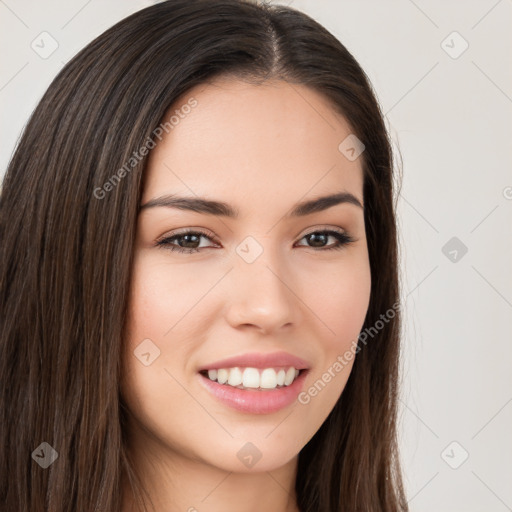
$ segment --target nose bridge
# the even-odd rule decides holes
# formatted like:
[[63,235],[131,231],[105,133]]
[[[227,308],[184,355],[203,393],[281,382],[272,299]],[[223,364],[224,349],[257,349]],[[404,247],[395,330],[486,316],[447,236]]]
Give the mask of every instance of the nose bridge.
[[252,324],[266,330],[276,329],[293,321],[297,300],[291,290],[292,286],[284,270],[285,266],[279,251],[270,247],[272,237],[268,236],[256,238],[248,236],[236,247],[234,257],[234,270],[231,278],[235,290],[232,295],[233,299],[230,305],[229,319],[234,324]]

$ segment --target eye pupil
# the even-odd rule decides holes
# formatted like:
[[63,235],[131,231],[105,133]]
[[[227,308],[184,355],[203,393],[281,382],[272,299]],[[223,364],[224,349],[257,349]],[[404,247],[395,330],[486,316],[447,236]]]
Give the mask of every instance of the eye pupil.
[[[183,247],[188,247],[186,244],[189,243],[193,244],[193,245],[198,243],[200,238],[198,235],[192,234],[183,234],[177,239],[180,240],[185,240],[185,244],[181,243],[179,241],[179,245]],[[197,240],[190,240],[191,238],[194,239],[194,238]],[[189,247],[191,248],[196,248],[194,247]]]
[[[313,242],[313,246],[322,246],[326,241],[326,237],[327,239],[328,235],[324,233],[312,233],[308,235],[309,240],[309,244]],[[319,241],[317,240],[320,239],[320,244],[315,245],[315,241]]]

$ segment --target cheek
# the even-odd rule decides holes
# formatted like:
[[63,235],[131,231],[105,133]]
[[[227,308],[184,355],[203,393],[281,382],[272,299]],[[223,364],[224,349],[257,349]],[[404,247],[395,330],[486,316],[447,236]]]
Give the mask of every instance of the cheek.
[[367,255],[359,253],[348,258],[335,268],[331,268],[327,274],[323,274],[320,280],[316,278],[316,286],[307,294],[308,304],[312,304],[311,309],[321,321],[320,325],[324,326],[322,338],[325,344],[324,349],[332,355],[332,350],[346,350],[352,341],[356,340],[362,328],[369,304],[371,289],[371,274]]
[[[182,327],[186,325],[186,314],[192,307],[189,303],[197,294],[192,289],[198,285],[189,275],[175,270],[149,258],[136,257],[133,270],[127,322],[123,364],[133,400],[139,401],[144,399],[144,395],[151,395],[151,403],[157,402],[167,394],[168,401],[174,398],[169,395],[171,375],[176,373],[176,369],[184,361],[188,360],[188,353],[193,347],[184,334]],[[180,331],[180,343],[172,342]],[[156,396],[165,388],[163,397]]]
[[137,404],[148,401],[147,390],[151,390],[151,402],[157,398],[154,393],[162,388],[162,382],[157,381],[162,378],[164,370],[170,367],[171,359],[178,357],[179,345],[174,353],[167,349],[169,342],[172,338],[172,327],[179,320],[174,318],[180,314],[179,308],[178,293],[172,283],[174,276],[169,271],[165,272],[161,265],[150,264],[142,258],[136,258],[133,266],[132,283],[129,302],[129,310],[125,332],[126,336],[123,354],[124,359],[123,364],[126,377],[125,382],[129,382],[129,392],[130,400]]
[[[311,404],[322,418],[330,412],[345,386],[353,366],[358,337],[363,327],[370,299],[371,289],[371,272],[366,247],[363,251],[355,251],[323,273],[316,273],[314,282],[315,286],[310,286],[304,293],[305,301],[311,310],[317,326],[316,339],[319,357],[315,368],[306,383],[306,394],[303,404]],[[322,394],[320,399],[312,398]]]
[[304,419],[305,431],[316,432],[332,410],[339,399],[348,380],[356,357],[355,352],[358,337],[363,326],[369,304],[371,289],[371,274],[367,255],[355,254],[353,260],[345,260],[345,265],[338,265],[336,272],[330,272],[328,276],[321,276],[316,282],[325,286],[315,288],[316,292],[307,294],[308,300],[316,306],[312,310],[320,320],[318,324],[322,334],[318,331],[317,341],[321,355],[313,372],[307,378],[303,391],[298,398],[298,405],[308,412]]
[[161,258],[141,258],[135,261],[132,279],[132,288],[130,300],[130,323],[128,331],[134,342],[146,338],[157,339],[164,343],[168,344],[175,332],[186,324],[188,313],[194,308],[201,297],[208,288],[197,276],[179,266],[174,266],[167,264]]
[[192,293],[190,288],[196,286],[190,276],[163,265],[157,261],[136,257],[133,269],[129,306],[129,312],[125,331],[127,336],[123,353],[123,365],[122,396],[134,418],[147,429],[160,439],[164,439],[172,446],[174,440],[183,438],[183,426],[176,419],[175,410],[185,412],[194,405],[189,396],[178,383],[184,381],[180,372],[183,361],[187,361],[190,346],[185,339],[180,338],[183,343],[173,343],[173,328],[177,323],[176,332],[183,326],[180,322],[191,308],[183,298]]

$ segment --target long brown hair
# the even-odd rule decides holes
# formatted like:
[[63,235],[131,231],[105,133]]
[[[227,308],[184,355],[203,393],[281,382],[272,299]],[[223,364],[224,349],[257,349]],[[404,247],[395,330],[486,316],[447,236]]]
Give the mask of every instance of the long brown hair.
[[[272,77],[307,86],[323,94],[348,121],[354,133],[363,143],[365,221],[372,278],[371,299],[363,328],[378,331],[360,348],[343,394],[322,426],[299,455],[296,491],[301,512],[407,511],[398,456],[396,426],[398,393],[400,312],[376,330],[378,320],[399,301],[396,221],[395,216],[392,149],[380,109],[367,76],[347,49],[328,31],[305,14],[283,6],[258,5],[238,0],[174,0],[156,4],[124,19],[95,39],[67,64],[52,83],[29,120],[7,170],[0,199],[0,458],[1,462],[0,501],[10,512],[119,511],[122,503],[122,481],[127,477],[138,497],[144,494],[124,442],[125,409],[119,392],[123,331],[129,294],[133,248],[146,156],[127,168],[125,163],[150,140],[168,108],[186,91],[215,77],[229,75],[257,83]],[[48,460],[54,449],[59,457],[44,470],[36,459]],[[107,188],[104,184],[125,165],[123,177]]]

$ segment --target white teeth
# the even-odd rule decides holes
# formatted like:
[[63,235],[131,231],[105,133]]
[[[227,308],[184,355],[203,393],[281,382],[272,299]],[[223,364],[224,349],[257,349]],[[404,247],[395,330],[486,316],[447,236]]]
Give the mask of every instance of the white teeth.
[[270,369],[264,369],[261,375],[260,386],[262,388],[267,389],[271,389],[276,388],[277,384],[277,377],[276,373],[274,369],[268,368]]
[[295,377],[295,369],[292,367],[290,367],[287,371],[286,373],[284,385],[290,385],[293,381]]
[[258,370],[254,368],[246,368],[243,373],[243,386],[247,388],[258,388],[260,385],[260,375]]
[[217,372],[217,381],[221,384],[227,383],[229,376],[228,370],[224,369],[219,369]]
[[278,369],[268,368],[261,370],[250,367],[245,368],[233,367],[235,368],[212,369],[208,371],[208,378],[221,384],[225,384],[243,389],[247,388],[274,389],[278,386],[288,386],[296,379],[299,374],[299,370],[293,367],[289,367],[286,371],[282,368]]
[[243,379],[242,374],[242,373],[238,367],[236,367],[229,370],[229,374],[228,383],[229,385],[235,387],[242,384]]

